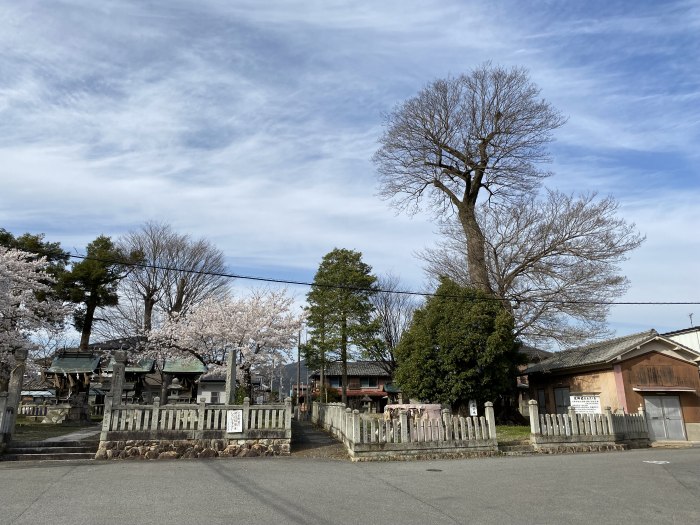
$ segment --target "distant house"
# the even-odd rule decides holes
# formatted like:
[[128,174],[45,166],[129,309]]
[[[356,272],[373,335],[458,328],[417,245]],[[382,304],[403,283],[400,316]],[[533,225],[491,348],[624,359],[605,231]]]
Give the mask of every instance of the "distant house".
[[[528,377],[525,373],[518,375],[516,381],[518,410],[520,414],[527,417],[529,413],[528,403],[530,399],[530,389]],[[525,364],[519,366],[519,371],[523,372],[529,367],[540,362],[545,359],[551,357],[553,353],[524,344],[520,346],[519,351],[524,357]]]
[[699,372],[700,352],[686,346],[669,337],[652,330],[555,353],[550,357],[528,367],[524,372],[528,376],[530,396],[538,401],[540,412],[564,413],[570,405],[580,412],[600,413],[608,405],[616,412],[635,413],[641,405],[646,413],[650,436],[654,440],[700,440],[700,376]]
[[[391,377],[380,363],[372,361],[356,361],[347,363],[348,386],[347,385],[348,407],[369,412],[381,412],[388,401],[387,393],[384,389],[385,385],[391,383]],[[342,363],[330,363],[325,372],[326,384],[340,395],[342,394]],[[320,372],[313,372],[312,377],[317,383],[320,378]]]

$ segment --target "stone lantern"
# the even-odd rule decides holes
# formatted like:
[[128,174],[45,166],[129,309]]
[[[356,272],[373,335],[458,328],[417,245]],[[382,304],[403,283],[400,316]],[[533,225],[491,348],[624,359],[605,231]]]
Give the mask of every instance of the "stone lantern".
[[178,378],[174,378],[168,387],[168,403],[178,403],[181,399],[181,393],[182,387]]

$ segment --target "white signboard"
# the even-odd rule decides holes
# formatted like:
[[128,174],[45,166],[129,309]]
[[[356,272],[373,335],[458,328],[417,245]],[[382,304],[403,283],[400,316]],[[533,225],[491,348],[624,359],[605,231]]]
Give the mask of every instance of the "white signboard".
[[579,414],[601,414],[600,395],[592,395],[570,394],[570,406],[575,409],[575,412]]
[[243,410],[227,410],[227,422],[226,429],[227,433],[241,433],[243,430]]
[[469,412],[470,416],[476,416],[478,415],[478,411],[477,402],[474,400],[469,400],[468,406],[469,408]]

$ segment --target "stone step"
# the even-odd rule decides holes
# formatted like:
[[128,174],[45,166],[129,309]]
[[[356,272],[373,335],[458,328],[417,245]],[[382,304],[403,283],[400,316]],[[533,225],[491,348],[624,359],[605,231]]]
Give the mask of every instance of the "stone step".
[[7,453],[0,457],[1,460],[6,461],[31,461],[54,460],[93,460],[95,456],[95,452],[73,452],[71,453],[33,453],[29,454],[19,453]]

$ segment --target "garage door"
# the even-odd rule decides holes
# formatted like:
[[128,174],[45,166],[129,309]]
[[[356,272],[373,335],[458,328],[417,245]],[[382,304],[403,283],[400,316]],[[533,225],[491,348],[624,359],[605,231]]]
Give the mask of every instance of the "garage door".
[[678,396],[644,396],[648,430],[650,440],[654,441],[663,440],[686,440],[680,402]]

